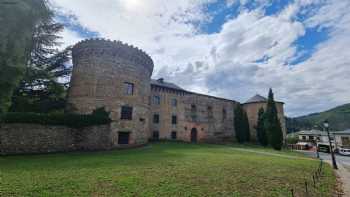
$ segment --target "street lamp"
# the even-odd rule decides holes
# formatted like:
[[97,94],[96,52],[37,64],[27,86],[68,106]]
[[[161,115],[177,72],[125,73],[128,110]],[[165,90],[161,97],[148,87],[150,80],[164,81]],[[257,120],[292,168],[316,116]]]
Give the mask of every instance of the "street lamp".
[[321,158],[320,157],[318,149],[318,143],[320,140],[319,141],[320,136],[319,134],[316,138],[316,152],[317,158]]
[[330,150],[331,155],[332,159],[333,168],[336,169],[338,169],[335,157],[333,150],[332,144],[329,131],[329,124],[328,120],[325,120],[323,124],[323,125],[327,132],[329,142]]

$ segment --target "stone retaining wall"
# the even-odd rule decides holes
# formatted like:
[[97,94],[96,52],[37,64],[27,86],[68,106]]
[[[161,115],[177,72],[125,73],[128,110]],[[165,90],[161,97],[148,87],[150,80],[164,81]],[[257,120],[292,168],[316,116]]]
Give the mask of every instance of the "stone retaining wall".
[[62,126],[54,126],[31,124],[2,124],[0,127],[0,155],[23,154],[46,153],[59,152],[63,152],[83,150],[87,150],[91,151],[96,150],[106,150],[114,148],[110,137],[111,133],[110,125],[104,125],[82,128],[84,129],[75,129]]

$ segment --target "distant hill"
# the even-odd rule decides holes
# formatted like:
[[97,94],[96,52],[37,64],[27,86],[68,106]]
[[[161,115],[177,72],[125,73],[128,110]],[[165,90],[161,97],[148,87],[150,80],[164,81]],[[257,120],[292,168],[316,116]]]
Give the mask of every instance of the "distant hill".
[[304,129],[308,129],[315,128],[322,129],[322,124],[324,120],[328,119],[328,120],[330,124],[330,128],[333,130],[343,130],[350,129],[350,103],[340,106],[339,106],[324,112],[310,114],[305,116],[302,116],[294,118],[287,118],[286,122],[287,124],[287,128],[288,132],[295,132]]

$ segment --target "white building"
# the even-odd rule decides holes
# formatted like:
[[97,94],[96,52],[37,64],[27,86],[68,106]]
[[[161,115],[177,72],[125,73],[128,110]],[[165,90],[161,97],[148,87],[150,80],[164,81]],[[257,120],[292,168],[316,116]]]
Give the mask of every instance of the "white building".
[[[302,131],[298,132],[298,136],[299,142],[307,142],[311,143],[320,147],[329,147],[329,142],[327,132],[318,130],[304,130],[306,131]],[[330,132],[330,137],[334,146],[335,150],[344,149],[350,149],[350,128],[349,130],[341,131],[334,131]]]

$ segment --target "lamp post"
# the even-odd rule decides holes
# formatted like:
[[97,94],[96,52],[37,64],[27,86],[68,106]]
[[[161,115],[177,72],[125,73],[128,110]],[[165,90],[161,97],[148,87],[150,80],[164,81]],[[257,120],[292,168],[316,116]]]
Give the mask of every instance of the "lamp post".
[[316,139],[316,154],[317,158],[321,158],[320,157],[318,149],[318,142],[321,141],[317,139],[320,138],[320,134]]
[[338,169],[335,157],[333,150],[332,144],[329,131],[329,124],[328,120],[325,120],[323,124],[323,125],[327,132],[329,142],[330,150],[331,155],[332,159],[333,168],[336,169]]

